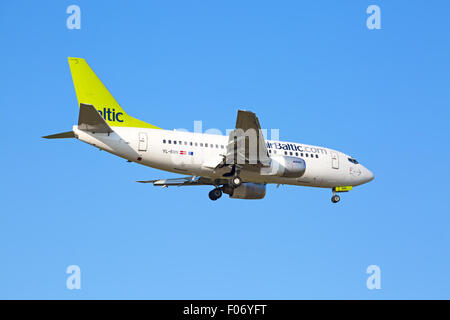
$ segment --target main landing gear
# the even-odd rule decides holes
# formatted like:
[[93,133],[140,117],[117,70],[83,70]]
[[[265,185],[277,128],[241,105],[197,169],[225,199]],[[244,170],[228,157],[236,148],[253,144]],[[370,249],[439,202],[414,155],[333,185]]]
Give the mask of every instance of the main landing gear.
[[242,185],[243,182],[240,176],[239,177],[240,172],[240,168],[235,165],[233,165],[230,172],[223,174],[223,178],[227,178],[228,182],[228,183],[221,186],[222,187],[217,187],[209,192],[209,198],[214,201],[218,199],[222,196],[223,193],[229,194],[230,196],[233,194],[234,190],[235,189]]
[[242,180],[239,175],[240,173],[240,169],[235,166],[237,165],[233,165],[231,171],[227,173],[223,174],[223,177],[230,178],[228,177],[232,177],[230,183],[233,188],[237,188],[238,187],[242,184]]
[[223,192],[229,195],[233,195],[234,189],[235,189],[242,185],[243,182],[240,176],[236,175],[231,179],[230,179],[228,183],[221,186],[222,187],[217,187],[209,192],[209,198],[214,201],[218,199],[222,196]]
[[218,199],[222,196],[222,192],[221,188],[216,188],[212,190],[209,193],[209,198],[214,201]]
[[234,176],[231,181],[231,183],[233,187],[234,188],[235,188],[239,187],[242,183],[242,179],[238,176]]

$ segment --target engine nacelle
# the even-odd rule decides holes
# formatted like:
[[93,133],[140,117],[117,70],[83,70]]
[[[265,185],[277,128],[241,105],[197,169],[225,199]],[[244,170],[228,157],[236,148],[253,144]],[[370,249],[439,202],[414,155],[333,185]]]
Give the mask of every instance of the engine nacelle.
[[304,160],[300,158],[288,156],[271,156],[271,165],[268,167],[261,168],[261,175],[276,176],[281,177],[292,178],[296,178],[300,177],[305,173],[306,169],[306,164]]
[[252,183],[242,183],[239,187],[235,188],[234,189],[230,187],[228,188],[224,188],[224,192],[229,194],[230,198],[247,199],[261,199],[265,197],[266,191],[266,185],[264,184]]

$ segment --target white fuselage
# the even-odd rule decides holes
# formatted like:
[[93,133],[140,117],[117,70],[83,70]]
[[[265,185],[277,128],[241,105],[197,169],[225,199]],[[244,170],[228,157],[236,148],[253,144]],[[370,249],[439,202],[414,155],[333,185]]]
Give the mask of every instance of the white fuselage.
[[[115,131],[109,134],[103,133],[92,133],[81,130],[74,126],[73,131],[78,139],[128,160],[161,170],[178,173],[220,179],[229,169],[215,169],[218,163],[223,159],[228,141],[228,136],[216,135],[178,131],[124,127],[111,127]],[[286,156],[302,158],[306,164],[306,171],[300,178],[286,178],[261,174],[259,171],[240,171],[241,178],[246,182],[297,185],[330,188],[341,186],[356,186],[373,180],[373,174],[361,164],[349,161],[350,156],[338,151],[323,147],[296,143],[266,140],[267,149],[271,158]]]

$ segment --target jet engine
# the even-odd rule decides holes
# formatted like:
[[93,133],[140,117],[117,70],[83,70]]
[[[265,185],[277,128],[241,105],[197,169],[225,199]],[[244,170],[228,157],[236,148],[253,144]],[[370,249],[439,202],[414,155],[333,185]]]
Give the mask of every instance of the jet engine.
[[300,158],[288,156],[272,156],[271,159],[272,160],[270,166],[261,168],[261,175],[276,176],[281,177],[292,178],[296,178],[300,177],[305,173],[306,169],[306,164],[304,160]]
[[230,198],[247,199],[261,199],[265,197],[266,191],[266,184],[250,183],[242,183],[239,187],[233,188],[230,186],[224,186],[223,192],[229,194]]

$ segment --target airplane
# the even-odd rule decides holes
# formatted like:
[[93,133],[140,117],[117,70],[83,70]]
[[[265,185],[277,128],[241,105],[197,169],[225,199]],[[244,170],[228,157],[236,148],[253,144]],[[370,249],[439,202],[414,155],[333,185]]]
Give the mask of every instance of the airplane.
[[330,188],[332,192],[331,202],[336,203],[340,201],[339,193],[351,191],[353,187],[370,182],[374,179],[373,173],[354,158],[344,153],[329,148],[298,143],[265,139],[257,116],[252,111],[238,110],[235,128],[228,136],[175,130],[166,130],[129,116],[116,101],[84,59],[69,57],[68,60],[79,106],[78,124],[73,126],[71,131],[45,136],[46,139],[76,138],[95,147],[136,163],[166,171],[186,175],[178,178],[137,181],[164,187],[206,185],[214,187],[209,193],[210,200],[218,200],[225,192],[230,198],[243,199],[261,199],[265,197],[267,184],[304,186],[310,187]]

